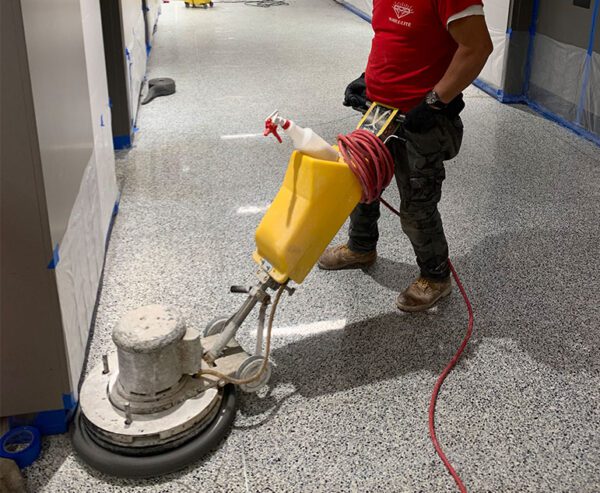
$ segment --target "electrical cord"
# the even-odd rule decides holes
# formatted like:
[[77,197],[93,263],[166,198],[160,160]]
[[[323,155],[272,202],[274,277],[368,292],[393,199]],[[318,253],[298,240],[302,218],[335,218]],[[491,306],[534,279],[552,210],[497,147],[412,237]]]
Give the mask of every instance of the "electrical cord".
[[[363,189],[361,202],[370,203],[378,199],[393,213],[400,217],[400,212],[380,197],[382,192],[390,182],[394,172],[394,162],[389,150],[379,138],[370,132],[363,130],[355,130],[350,135],[338,135],[338,146],[342,157],[360,182]],[[457,351],[439,376],[433,389],[428,409],[429,419],[429,435],[436,452],[455,481],[461,493],[467,493],[465,485],[443,451],[436,434],[435,425],[435,414],[438,395],[444,381],[459,360],[472,334],[474,319],[471,303],[456,271],[451,261],[448,260],[450,270],[463,298],[468,311],[469,318],[467,331]]]
[[214,3],[231,4],[243,4],[249,6],[267,8],[272,7],[283,6],[287,6],[290,4],[283,0],[222,0]]
[[[365,130],[359,129],[347,135],[338,135],[338,148],[343,159],[348,165],[359,181],[363,190],[361,201],[365,203],[370,203],[378,199],[393,213],[400,217],[400,212],[384,200],[381,196],[382,192],[389,184],[394,174],[394,160],[384,142],[372,133]],[[465,485],[445,454],[437,438],[435,427],[435,415],[437,400],[441,386],[460,358],[472,334],[474,319],[472,307],[470,301],[452,262],[448,260],[451,272],[467,307],[469,318],[467,331],[457,351],[439,376],[433,389],[428,409],[429,421],[429,435],[436,452],[457,484],[461,493],[467,493]],[[199,378],[208,375],[219,378],[219,385],[227,383],[242,385],[251,383],[259,379],[267,368],[269,360],[273,322],[277,307],[286,285],[282,284],[278,290],[269,317],[264,357],[261,367],[254,375],[245,379],[235,379],[215,370],[210,369],[202,370],[196,374]]]
[[278,288],[269,316],[267,328],[267,333],[264,356],[262,364],[255,374],[250,377],[243,379],[237,379],[224,374],[216,370],[208,369],[203,369],[196,373],[196,377],[211,376],[219,378],[219,385],[222,386],[227,383],[238,385],[245,385],[259,380],[262,375],[265,371],[269,363],[269,359],[271,343],[271,338],[274,319],[277,307],[279,303],[281,296],[286,289],[287,283],[284,283]]
[[282,0],[247,0],[243,3],[248,6],[260,7],[265,8],[281,6],[287,6],[290,4]]

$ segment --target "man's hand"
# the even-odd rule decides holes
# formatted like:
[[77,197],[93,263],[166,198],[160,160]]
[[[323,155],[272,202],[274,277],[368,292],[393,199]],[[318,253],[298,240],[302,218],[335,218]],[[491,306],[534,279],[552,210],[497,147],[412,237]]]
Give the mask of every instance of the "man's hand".
[[473,15],[450,22],[447,30],[459,46],[446,72],[440,81],[433,88],[443,102],[448,103],[466,88],[478,75],[484,66],[493,48],[484,16],[480,15]]
[[407,113],[404,126],[408,131],[415,133],[423,133],[433,128],[436,124],[436,115],[440,114],[451,119],[455,118],[464,109],[465,105],[462,94],[461,93],[442,109],[437,109],[428,104],[426,100],[423,101],[417,106]]
[[424,101],[423,101],[407,113],[404,125],[405,129],[414,133],[423,133],[433,128],[436,123],[436,114],[440,114],[440,111],[433,108]]
[[366,87],[364,71],[360,76],[349,84],[348,85],[345,91],[343,105],[355,108],[367,107]]

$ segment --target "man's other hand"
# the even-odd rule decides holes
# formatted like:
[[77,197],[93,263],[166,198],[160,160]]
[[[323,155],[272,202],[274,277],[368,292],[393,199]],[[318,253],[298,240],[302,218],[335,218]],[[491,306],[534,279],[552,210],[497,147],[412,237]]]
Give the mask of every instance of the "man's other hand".
[[358,78],[349,83],[345,91],[343,105],[355,108],[363,108],[367,106],[366,87],[364,71]]

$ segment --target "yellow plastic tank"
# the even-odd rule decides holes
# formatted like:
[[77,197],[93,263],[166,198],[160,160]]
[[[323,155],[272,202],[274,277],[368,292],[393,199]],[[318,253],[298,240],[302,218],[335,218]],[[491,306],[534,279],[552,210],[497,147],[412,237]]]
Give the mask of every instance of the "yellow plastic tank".
[[361,198],[361,186],[353,173],[345,163],[320,160],[294,151],[290,159],[283,184],[256,231],[256,250],[253,256],[256,262],[262,265],[276,281],[282,283],[289,279],[301,284],[320,256],[344,223]]

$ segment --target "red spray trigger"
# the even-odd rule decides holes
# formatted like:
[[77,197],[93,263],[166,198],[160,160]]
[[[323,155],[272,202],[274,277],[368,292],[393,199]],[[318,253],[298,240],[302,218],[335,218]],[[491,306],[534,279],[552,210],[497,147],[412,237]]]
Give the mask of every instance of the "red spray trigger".
[[273,134],[277,140],[281,143],[282,143],[282,139],[278,133],[277,130],[278,126],[270,119],[265,120],[265,127],[264,136],[268,136],[269,134]]
[[273,119],[278,113],[276,109],[265,121],[265,130],[263,134],[264,136],[268,136],[269,134],[273,134],[278,141],[282,144],[282,139],[277,131],[278,125],[274,123]]

